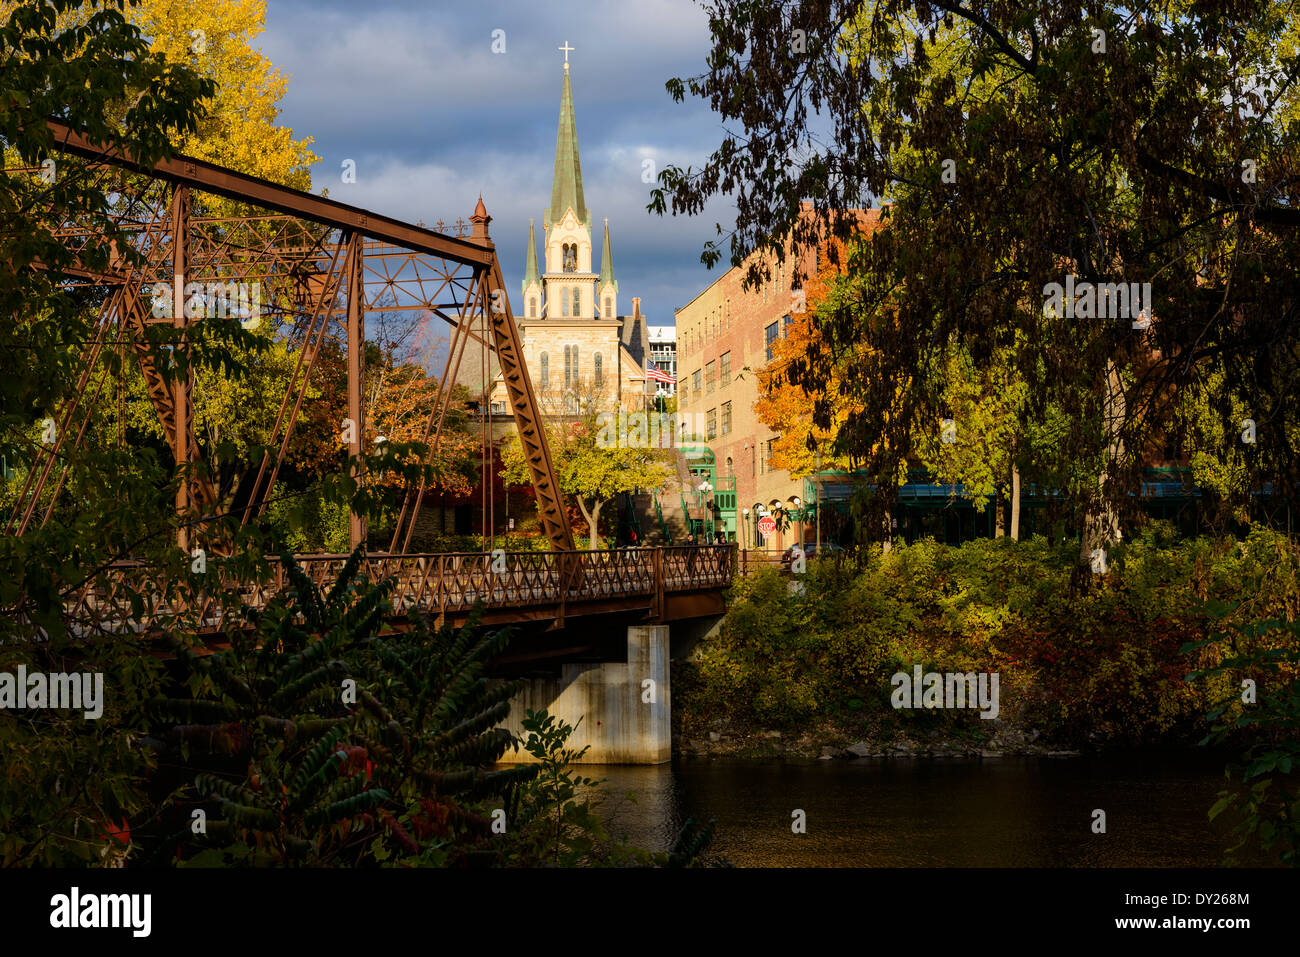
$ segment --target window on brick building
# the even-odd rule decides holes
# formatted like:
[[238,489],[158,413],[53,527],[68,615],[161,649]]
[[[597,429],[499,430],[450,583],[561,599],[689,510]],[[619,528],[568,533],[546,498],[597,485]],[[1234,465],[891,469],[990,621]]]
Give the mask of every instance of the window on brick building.
[[698,369],[692,373],[692,389],[697,393],[701,391],[702,387],[702,370]]
[[721,434],[726,435],[730,433],[732,429],[732,402],[727,402],[722,404],[721,430]]
[[707,437],[710,441],[715,438],[717,434],[717,409],[711,409],[706,412],[706,421]]
[[705,373],[706,392],[711,393],[715,390],[716,370],[716,361],[711,361],[706,364]]
[[779,336],[779,324],[774,322],[766,327],[764,334],[765,338],[766,358],[770,362],[774,357],[772,345]]
[[722,354],[719,361],[720,369],[720,388],[726,388],[729,384],[731,376],[731,360],[730,351]]

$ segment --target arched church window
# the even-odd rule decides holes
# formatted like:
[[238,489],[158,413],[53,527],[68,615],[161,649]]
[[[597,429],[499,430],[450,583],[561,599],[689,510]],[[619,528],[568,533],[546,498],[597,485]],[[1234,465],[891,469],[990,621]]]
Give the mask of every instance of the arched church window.
[[594,383],[597,388],[602,387],[602,354],[598,352],[594,354]]
[[570,314],[570,309],[569,290],[565,288],[561,290],[561,313],[562,317],[568,317]]
[[542,389],[548,388],[549,370],[549,358],[547,352],[542,352],[540,358],[540,385]]
[[570,346],[564,346],[564,383],[566,389],[570,387],[572,383],[572,350]]
[[563,259],[562,268],[564,272],[575,272],[577,269],[577,248],[576,244],[566,244],[562,247]]
[[581,292],[580,288],[574,288],[572,291],[573,295],[572,308],[574,317],[580,316],[582,307],[581,300]]
[[604,303],[602,313],[603,318],[612,318],[612,312],[611,297],[607,296],[604,299]]
[[529,296],[529,318],[537,318],[537,298],[534,296]]
[[572,346],[573,382],[575,386],[578,384],[580,377],[579,366],[578,347],[576,344]]

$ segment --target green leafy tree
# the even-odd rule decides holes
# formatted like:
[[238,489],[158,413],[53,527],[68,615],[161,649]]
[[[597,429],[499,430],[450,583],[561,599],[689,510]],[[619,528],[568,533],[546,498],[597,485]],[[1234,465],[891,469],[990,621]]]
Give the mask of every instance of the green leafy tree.
[[[0,456],[20,480],[40,449],[41,421],[54,415],[68,393],[86,341],[95,335],[84,297],[62,285],[57,272],[75,259],[57,228],[68,218],[86,226],[87,240],[76,253],[91,268],[106,269],[114,244],[132,245],[113,220],[114,205],[86,164],[55,150],[54,134],[44,121],[54,116],[149,163],[173,153],[175,131],[196,131],[214,86],[191,70],[154,55],[125,17],[120,3],[71,0],[28,0],[0,3],[0,144],[7,171],[0,179],[0,314],[0,355],[5,356],[5,375],[0,378]],[[158,664],[140,652],[137,636],[100,635],[87,646],[71,642],[64,590],[135,541],[147,541],[161,530],[148,522],[166,495],[167,476],[157,461],[109,451],[95,464],[74,514],[34,527],[21,539],[10,524],[0,536],[0,667],[12,672],[19,663],[40,671],[99,670],[116,689],[98,720],[5,709],[0,715],[0,750],[5,766],[0,779],[0,857],[5,865],[65,866],[119,860],[131,842],[122,820],[146,807],[140,780],[153,761],[140,744],[142,690],[158,680]]]
[[[642,488],[654,488],[665,484],[674,473],[666,450],[646,447],[618,447],[616,432],[618,418],[603,419],[594,411],[588,411],[575,422],[550,420],[546,427],[552,460],[561,491],[574,497],[589,529],[589,548],[598,548],[600,515],[603,506],[620,494]],[[501,451],[503,479],[514,484],[530,483],[530,475],[519,438],[516,433]]]
[[1019,466],[1025,439],[1022,433],[1023,412],[1027,402],[1028,385],[1016,372],[1012,350],[1005,350],[984,369],[977,368],[970,354],[953,344],[941,357],[942,368],[933,380],[940,393],[934,404],[948,413],[944,419],[923,430],[917,438],[919,458],[934,477],[944,484],[962,484],[964,496],[982,513],[991,495],[998,505],[997,523],[999,535],[1003,528],[1002,504],[1008,482],[1011,478],[1012,511],[1011,538],[1018,539],[1019,493]]
[[[833,213],[884,199],[886,224],[853,265],[867,291],[861,308],[842,310],[820,328],[832,353],[868,339],[875,349],[848,382],[841,404],[854,410],[839,437],[878,476],[894,475],[916,425],[933,419],[927,375],[948,343],[957,342],[981,370],[1021,336],[1015,363],[1032,390],[1028,422],[1052,433],[1037,451],[1058,453],[1050,470],[1074,480],[1068,491],[1084,546],[1117,538],[1146,458],[1168,439],[1180,455],[1187,437],[1174,429],[1174,397],[1215,370],[1225,390],[1268,418],[1252,454],[1280,493],[1296,485],[1297,262],[1300,124],[1296,124],[1297,22],[1281,4],[1245,4],[1226,10],[1189,4],[1052,2],[1038,5],[859,0],[774,5],[755,0],[719,0],[709,6],[713,47],[704,74],[667,84],[674,97],[699,96],[714,105],[726,133],[699,168],[667,167],[651,195],[650,210],[697,216],[718,194],[735,193],[737,216],[729,247],[734,266],[756,248],[781,255],[786,234],[793,233],[797,250],[814,242],[823,223],[842,234],[852,227]],[[1069,274],[1080,283],[1151,283],[1149,325],[1132,327],[1141,317],[1044,315],[1046,291]],[[725,253],[711,242],[701,258],[714,263]],[[762,279],[762,257],[756,257],[749,278]],[[815,207],[811,222],[800,214],[804,199]]]

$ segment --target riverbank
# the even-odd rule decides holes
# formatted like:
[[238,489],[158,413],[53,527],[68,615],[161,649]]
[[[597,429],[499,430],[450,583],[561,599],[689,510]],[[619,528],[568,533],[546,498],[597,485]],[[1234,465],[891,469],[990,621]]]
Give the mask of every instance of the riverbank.
[[773,729],[734,729],[728,719],[718,719],[711,730],[693,734],[679,732],[673,734],[673,755],[685,759],[731,758],[753,760],[787,759],[806,760],[851,760],[867,758],[915,757],[992,759],[1023,756],[1076,757],[1082,754],[1080,750],[1065,748],[1049,742],[1036,729],[1027,733],[1010,727],[993,729],[984,737],[958,737],[944,732],[856,734],[834,725],[823,725],[800,732],[784,732]]
[[1105,573],[1079,578],[1077,545],[987,539],[952,548],[929,540],[810,565],[794,590],[788,576],[769,569],[736,581],[720,625],[671,667],[674,752],[684,757],[792,757],[817,759],[902,755],[967,756],[1040,755],[1168,746],[1191,748],[1209,732],[1209,715],[1228,704],[1228,716],[1253,704],[1243,696],[1243,677],[1263,687],[1264,664],[1223,667],[1229,660],[1281,663],[1269,687],[1297,679],[1297,669],[1279,658],[1296,640],[1284,623],[1300,619],[1300,550],[1282,534],[1255,527],[1244,541],[1224,537],[1176,541],[1167,529],[1155,524],[1110,552]]

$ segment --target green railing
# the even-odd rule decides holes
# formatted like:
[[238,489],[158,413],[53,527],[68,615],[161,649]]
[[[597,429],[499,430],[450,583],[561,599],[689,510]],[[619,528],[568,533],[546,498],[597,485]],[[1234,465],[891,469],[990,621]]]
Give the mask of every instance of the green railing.
[[673,545],[673,537],[668,527],[664,518],[659,497],[659,490],[657,489],[652,491],[655,511],[661,535],[665,544],[669,545]]

